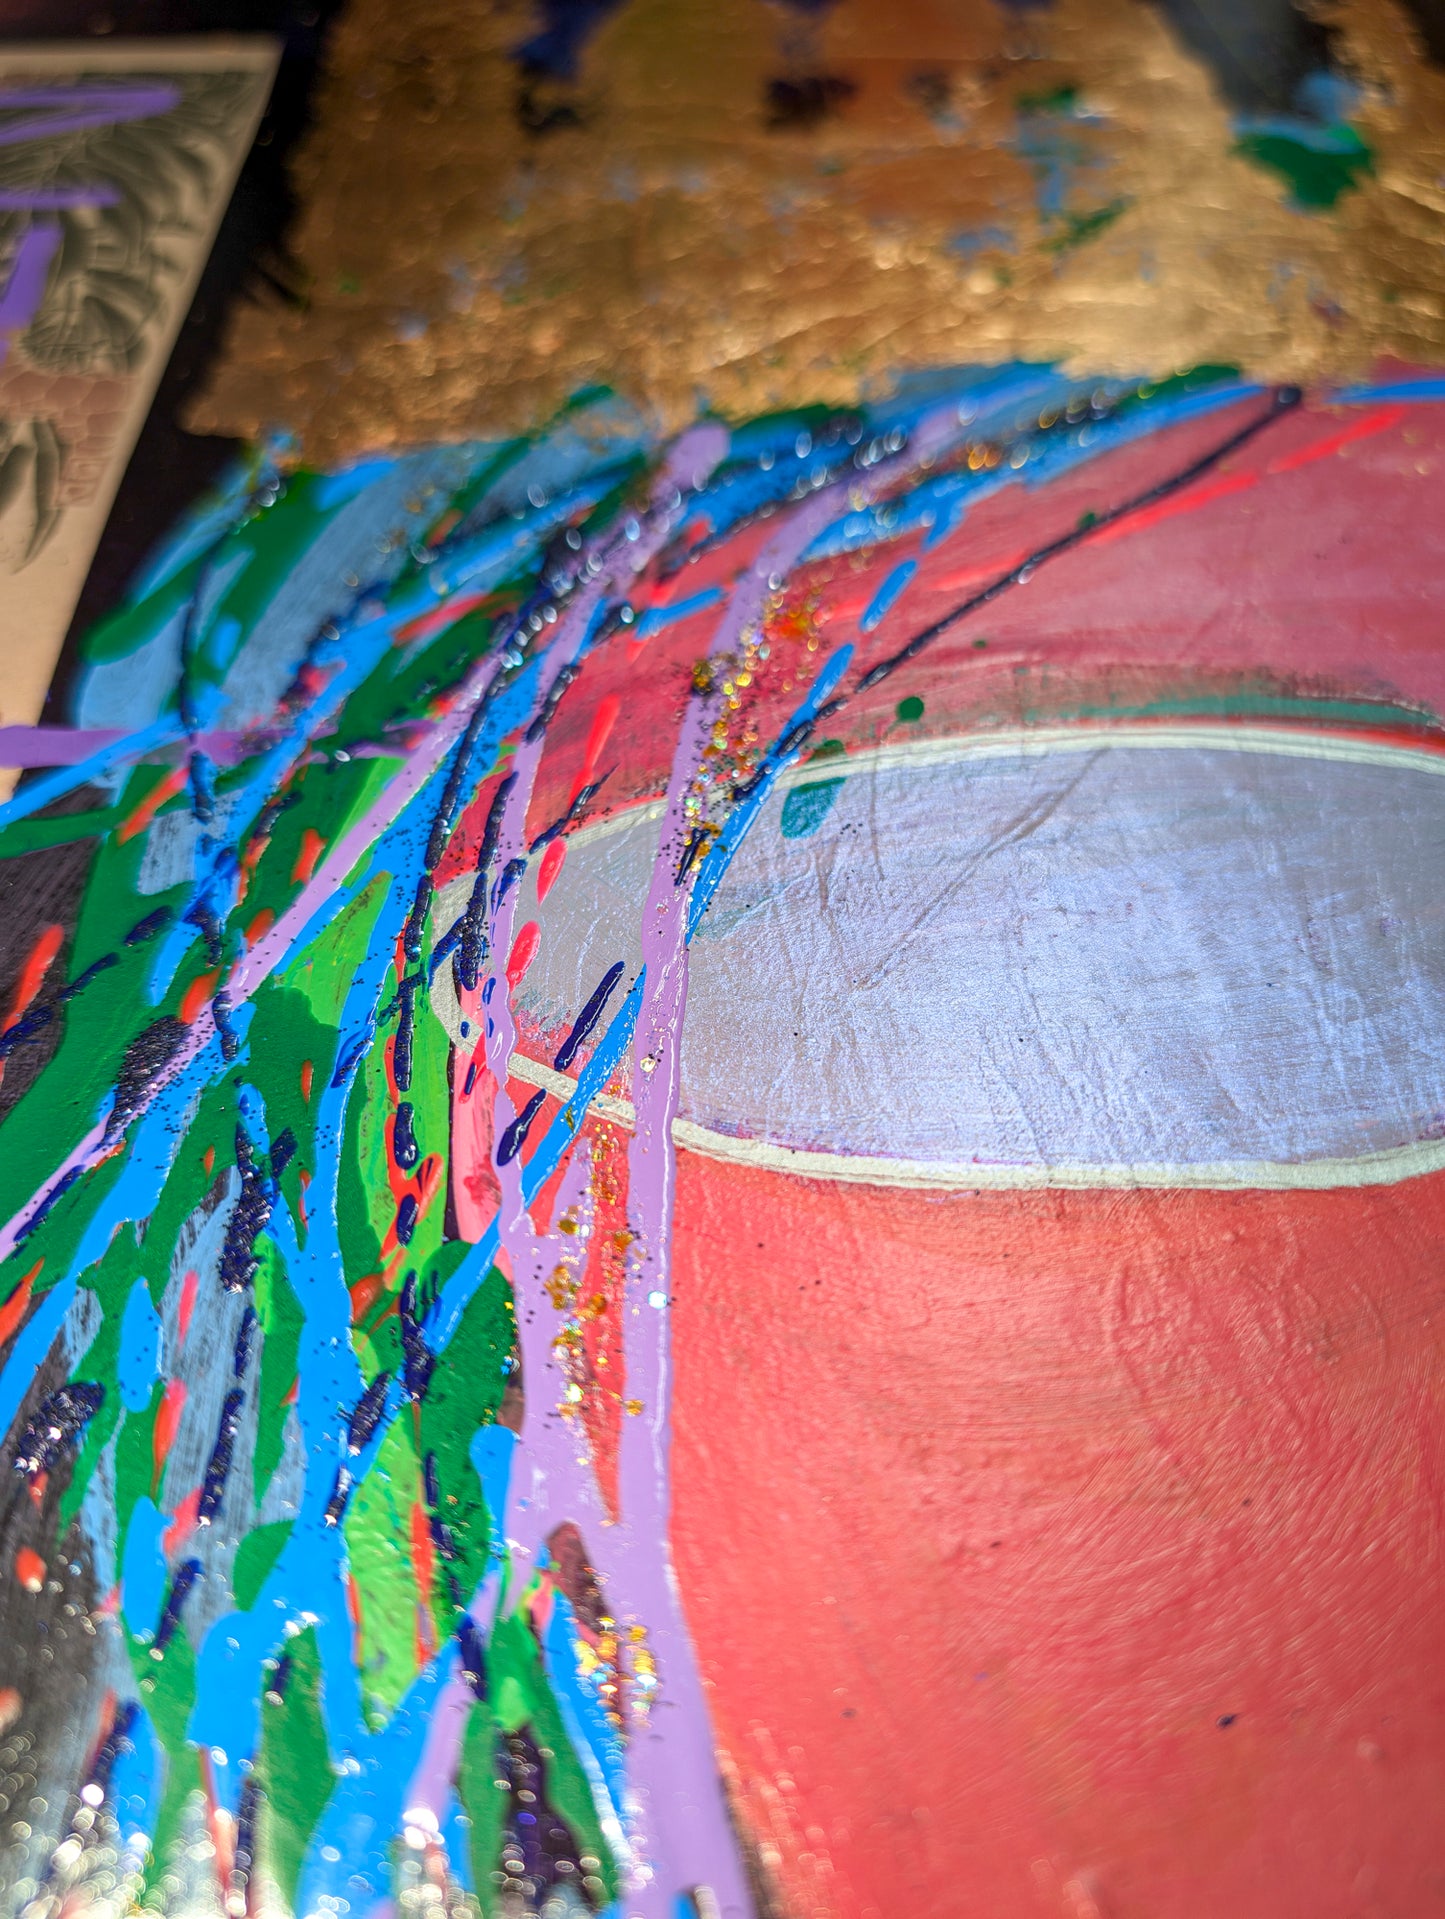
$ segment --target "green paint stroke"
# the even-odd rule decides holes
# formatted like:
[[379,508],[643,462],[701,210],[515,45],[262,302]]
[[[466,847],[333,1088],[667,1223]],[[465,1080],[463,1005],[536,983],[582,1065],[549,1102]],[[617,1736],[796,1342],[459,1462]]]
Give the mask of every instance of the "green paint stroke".
[[1328,139],[1293,137],[1280,130],[1245,132],[1236,142],[1237,153],[1278,176],[1289,186],[1291,203],[1302,210],[1326,211],[1374,171],[1374,155],[1369,147],[1348,124],[1339,123],[1325,130]]

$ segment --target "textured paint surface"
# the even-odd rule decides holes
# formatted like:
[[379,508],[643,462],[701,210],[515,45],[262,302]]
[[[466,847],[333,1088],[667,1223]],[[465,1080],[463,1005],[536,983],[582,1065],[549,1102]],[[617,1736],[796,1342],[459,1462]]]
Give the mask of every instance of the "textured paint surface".
[[[788,833],[792,797],[820,790],[803,772],[771,800],[716,893],[693,952],[680,1114],[722,1134],[815,1151],[960,1163],[1019,1164],[1342,1160],[1436,1139],[1445,1128],[1445,1077],[1434,1037],[1445,1025],[1437,918],[1445,881],[1445,758],[1255,728],[1181,730],[1081,728],[1024,751],[995,740],[902,745],[840,759],[849,777],[827,782],[827,815]],[[646,807],[585,833],[546,903],[542,955],[518,995],[536,1029],[553,1028],[615,957],[639,964],[634,903],[651,863],[659,824]]]
[[[0,978],[0,1424],[6,1895],[18,1908],[372,1914],[417,1910],[666,1919],[952,1910],[1173,1915],[1410,1905],[1436,1868],[1438,1639],[1427,1606],[1440,1529],[1433,1329],[1439,1178],[1395,1161],[1349,1191],[1349,1155],[1436,1148],[1440,702],[1439,388],[1406,367],[1346,395],[1257,387],[1214,369],[1158,387],[1024,367],[939,377],[876,411],[780,415],[647,444],[604,397],[537,437],[283,475],[265,448],[177,534],[90,643],[72,731],[24,731],[33,776],[0,813],[10,917]],[[725,1163],[686,1129],[793,1134],[842,1158],[992,1148],[1014,1155],[1117,1151],[1186,1184],[1191,1155],[1242,1154],[1241,1190],[983,1193]],[[1324,1191],[1250,1191],[1263,1152],[1327,1169]],[[817,925],[879,977],[864,1021]],[[1089,1111],[1049,1105],[1044,1062],[1063,1045]],[[998,1056],[1027,1012],[1028,1070]]]
[[973,360],[1060,359],[1083,377],[1228,361],[1263,379],[1359,377],[1380,353],[1435,362],[1445,346],[1445,79],[1432,0],[1247,0],[1055,0],[951,5],[929,0],[716,0],[690,8],[649,0],[557,8],[571,33],[538,46],[534,0],[357,1],[335,36],[321,118],[301,172],[308,207],[297,241],[309,278],[304,311],[270,303],[241,310],[227,362],[195,414],[207,431],[298,431],[314,458],[537,424],[587,382],[606,382],[654,424],[680,427],[703,401],[736,416],[808,401],[845,406],[892,387],[900,373]]

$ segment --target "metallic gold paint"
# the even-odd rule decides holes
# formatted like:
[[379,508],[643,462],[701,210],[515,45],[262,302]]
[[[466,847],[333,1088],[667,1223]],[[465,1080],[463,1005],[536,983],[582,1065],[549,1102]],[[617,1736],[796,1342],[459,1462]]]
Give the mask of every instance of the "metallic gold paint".
[[[1074,371],[1164,374],[1202,362],[1230,362],[1263,379],[1327,379],[1357,372],[1382,352],[1429,361],[1445,349],[1445,86],[1396,0],[1336,0],[1329,8],[1343,64],[1362,90],[1357,124],[1375,164],[1328,212],[1295,208],[1283,180],[1238,152],[1232,120],[1205,73],[1143,0],[1066,0],[1021,22],[1004,8],[847,0],[807,20],[756,0],[687,7],[633,0],[600,25],[574,80],[525,82],[512,57],[531,16],[518,4],[425,0],[403,9],[361,0],[340,28],[319,127],[302,166],[304,304],[241,309],[224,367],[193,415],[202,430],[253,433],[281,423],[315,456],[536,426],[585,385],[607,383],[656,427],[679,428],[702,402],[734,416],[809,401],[845,405],[915,368],[1020,358],[1062,360]],[[1054,206],[1043,192],[1024,121],[1064,145]],[[770,83],[827,92],[824,110],[779,127]]]

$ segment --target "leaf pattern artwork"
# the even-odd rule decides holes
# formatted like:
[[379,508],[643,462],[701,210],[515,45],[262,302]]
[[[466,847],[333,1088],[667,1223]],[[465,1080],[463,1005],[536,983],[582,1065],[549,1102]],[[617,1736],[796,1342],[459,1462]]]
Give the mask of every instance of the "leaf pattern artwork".
[[128,383],[145,357],[182,271],[181,247],[199,231],[254,95],[254,77],[244,70],[157,75],[80,74],[44,81],[0,75],[0,562],[12,573],[27,566],[50,542],[66,508],[92,498],[121,418]]

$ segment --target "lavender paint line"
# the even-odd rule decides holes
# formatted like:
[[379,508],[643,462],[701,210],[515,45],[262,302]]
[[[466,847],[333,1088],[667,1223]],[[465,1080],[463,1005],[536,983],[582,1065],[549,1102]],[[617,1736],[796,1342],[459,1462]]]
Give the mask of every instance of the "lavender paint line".
[[121,197],[119,190],[113,187],[98,185],[85,187],[42,189],[0,190],[0,211],[55,211],[107,207],[117,204]]
[[0,296],[0,334],[21,331],[31,323],[43,297],[52,260],[59,247],[62,235],[58,224],[45,222],[31,225],[21,237],[4,291]]
[[[525,1560],[533,1556],[553,1510],[547,1482],[555,1476],[563,1487],[571,1510],[555,1517],[602,1517],[601,1502],[589,1467],[584,1478],[576,1470],[577,1444],[557,1412],[567,1383],[548,1338],[529,1335],[529,1327],[546,1327],[543,1282],[552,1265],[569,1250],[560,1235],[535,1235],[523,1190],[523,1168],[518,1158],[502,1161],[497,1146],[517,1115],[506,1090],[507,1069],[517,1038],[506,978],[496,962],[511,950],[518,892],[511,887],[499,898],[492,893],[488,929],[492,969],[483,996],[470,1010],[481,1022],[485,1055],[495,1083],[493,1166],[502,1192],[497,1224],[500,1243],[510,1262],[529,1408],[522,1460],[512,1476],[506,1532]],[[597,607],[617,576],[637,578],[664,544],[685,501],[678,480],[697,488],[725,454],[728,436],[719,429],[704,428],[683,436],[654,484],[651,506],[641,520],[629,521],[599,554],[596,575],[569,610],[549,658],[556,662],[537,698],[538,711],[546,711],[552,691],[575,663]],[[495,857],[498,872],[527,854],[526,818],[546,739],[542,734],[524,739],[516,754]],[[525,1499],[530,1510],[524,1527],[520,1507]]]
[[[629,1225],[634,1238],[624,1289],[627,1392],[644,1406],[638,1419],[624,1421],[618,1456],[623,1536],[635,1549],[622,1559],[644,1582],[628,1595],[634,1615],[648,1628],[663,1690],[647,1728],[635,1734],[628,1765],[654,1850],[652,1884],[643,1890],[643,1910],[664,1919],[671,1905],[654,1901],[658,1888],[678,1884],[682,1861],[706,1876],[701,1880],[725,1915],[752,1910],[708,1736],[697,1736],[710,1723],[666,1547],[670,1509],[670,1263],[676,1160],[671,1131],[680,1099],[680,1054],[688,975],[689,890],[675,878],[688,830],[686,804],[700,773],[721,696],[715,691],[692,695],[678,742],[641,932],[644,988],[634,1049],[635,1132],[629,1146]],[[798,506],[761,551],[713,635],[709,658],[730,652],[762,616],[768,596],[844,504],[854,507],[927,457],[960,431],[952,410],[921,421],[905,456],[876,466],[861,486],[853,474]]]
[[[127,742],[133,735],[122,729],[13,724],[0,727],[0,768],[34,769],[70,767]],[[256,744],[236,731],[201,732],[193,744],[222,766],[235,763]],[[180,739],[155,749],[157,756],[175,761],[186,746]],[[400,754],[401,748],[391,748],[392,754]]]
[[412,751],[403,766],[376,799],[322,860],[316,873],[266,935],[239,960],[228,982],[232,1000],[249,997],[285,958],[295,940],[332,892],[344,884],[346,877],[431,778],[465,729],[466,721],[503,666],[500,659],[488,659],[484,676],[477,679],[455,708]]
[[[710,1726],[682,1621],[669,1597],[670,1578],[663,1532],[668,1514],[654,1496],[660,1481],[649,1475],[636,1510],[626,1510],[621,1528],[590,1530],[589,1553],[618,1614],[644,1626],[665,1654],[674,1679],[664,1739],[661,1725],[637,1726],[629,1749],[631,1846],[636,1855],[628,1867],[630,1904],[640,1919],[672,1919],[680,1893],[691,1889],[694,1862],[729,1914],[745,1915],[751,1908],[713,1759]],[[513,1462],[505,1531],[514,1565],[534,1557],[546,1527],[564,1518],[601,1520],[601,1505],[591,1464],[560,1412],[565,1380],[548,1332],[542,1283],[553,1262],[569,1250],[561,1235],[536,1235],[525,1207],[520,1164],[501,1160],[494,1143],[493,1166],[502,1192],[497,1231],[511,1270],[528,1403],[520,1459]],[[511,947],[516,908],[516,891],[510,888],[490,914],[490,948],[495,962],[484,1004],[477,1005],[496,1090],[493,1138],[499,1141],[516,1114],[506,1091],[507,1064],[517,1042],[512,1008],[494,958]],[[500,870],[525,851],[525,818],[542,748],[541,738],[525,743],[516,757],[497,853]],[[691,703],[674,775],[677,821],[700,764],[719,694]],[[657,865],[665,875],[668,913],[676,920],[673,949],[684,944],[686,893],[672,883],[675,859],[668,857],[666,835]],[[663,1770],[675,1775],[665,1797],[660,1789]],[[667,521],[662,520],[648,546],[659,546]],[[631,571],[640,572],[648,554],[638,551]],[[667,1830],[649,1833],[665,1810]],[[587,1161],[578,1155],[572,1169],[585,1175]],[[679,1767],[678,1751],[692,1762]],[[679,1770],[688,1782],[678,1790]]]
[[705,1884],[725,1915],[750,1913],[752,1907],[716,1767],[710,1720],[677,1598],[667,1545],[670,1512],[668,1295],[675,1170],[670,1128],[679,1100],[681,1027],[687,991],[687,889],[675,880],[687,828],[685,802],[698,777],[721,695],[695,693],[687,709],[673,764],[666,811],[640,931],[646,981],[634,1048],[636,1129],[629,1147],[629,1226],[634,1235],[624,1284],[623,1317],[627,1393],[643,1410],[623,1423],[620,1445],[620,1492],[629,1590],[612,1600],[646,1628],[662,1689],[645,1724],[634,1725],[628,1756],[631,1808],[652,1876],[637,1902],[648,1919],[671,1919],[678,1891]]
[[136,732],[124,736],[90,754],[32,782],[0,808],[0,828],[30,816],[45,805],[93,779],[98,780],[112,771],[114,767],[141,759],[151,751],[179,740],[183,734],[176,716],[164,716]]
[[117,745],[130,736],[124,729],[52,727],[15,724],[0,726],[0,764],[8,768],[28,769],[71,766],[95,753]]
[[168,112],[181,102],[181,89],[171,83],[146,85],[94,85],[0,89],[0,112],[34,107],[38,111],[0,130],[0,146],[17,145],[36,138],[122,123]]
[[462,1672],[454,1645],[439,1656],[447,1673],[436,1696],[432,1715],[424,1737],[423,1750],[405,1796],[404,1819],[421,1826],[434,1837],[441,1827],[459,1767],[462,1743],[475,1697]]

